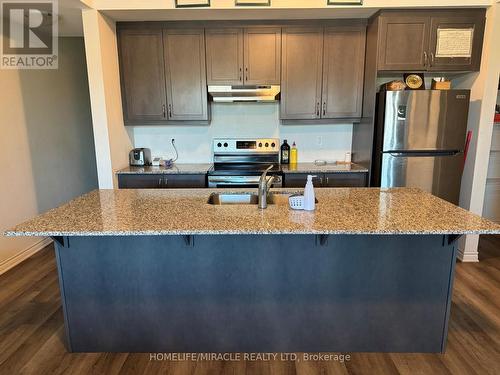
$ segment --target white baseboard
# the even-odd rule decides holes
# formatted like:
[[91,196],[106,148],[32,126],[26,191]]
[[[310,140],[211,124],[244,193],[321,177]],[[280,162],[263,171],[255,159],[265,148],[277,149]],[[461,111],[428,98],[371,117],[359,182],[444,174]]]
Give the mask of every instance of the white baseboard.
[[52,243],[52,239],[48,237],[41,240],[9,258],[0,263],[0,275],[6,272],[20,263],[45,247],[51,243]]
[[478,252],[477,251],[472,253],[465,253],[463,249],[459,248],[458,249],[457,254],[457,258],[462,262],[479,262],[478,256]]

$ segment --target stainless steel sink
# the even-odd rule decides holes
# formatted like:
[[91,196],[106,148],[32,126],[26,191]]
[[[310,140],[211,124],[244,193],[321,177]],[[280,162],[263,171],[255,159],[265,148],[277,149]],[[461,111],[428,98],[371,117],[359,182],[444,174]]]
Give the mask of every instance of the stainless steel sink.
[[[245,193],[212,193],[208,200],[208,204],[215,205],[258,205],[258,195],[254,193]],[[287,192],[270,192],[267,197],[267,203],[270,205],[288,205],[288,200],[290,196],[295,193]]]
[[212,193],[208,200],[208,204],[215,205],[232,205],[253,204],[258,204],[258,198],[257,194],[249,193]]

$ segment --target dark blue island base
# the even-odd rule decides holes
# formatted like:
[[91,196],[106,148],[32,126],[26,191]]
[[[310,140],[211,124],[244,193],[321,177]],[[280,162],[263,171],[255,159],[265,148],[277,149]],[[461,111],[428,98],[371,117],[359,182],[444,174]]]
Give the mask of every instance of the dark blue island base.
[[56,237],[56,250],[67,337],[68,350],[74,352],[445,352],[455,259],[455,236],[429,235],[211,235],[180,236]]

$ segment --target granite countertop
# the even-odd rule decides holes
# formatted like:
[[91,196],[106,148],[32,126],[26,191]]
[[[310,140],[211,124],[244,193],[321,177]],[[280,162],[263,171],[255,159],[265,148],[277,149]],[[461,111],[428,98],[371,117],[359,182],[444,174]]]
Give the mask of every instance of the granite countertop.
[[162,166],[130,166],[120,170],[115,173],[120,174],[203,174],[207,173],[212,166],[212,164],[206,163],[202,163],[198,164],[174,164],[172,168],[166,168]]
[[[146,166],[142,167],[136,166],[130,166],[115,172],[118,174],[200,174],[207,173],[213,164],[205,163],[200,164],[174,164],[173,168],[169,168],[154,166]],[[281,165],[281,169],[285,174],[292,173],[332,173],[355,172],[368,172],[368,169],[355,163],[332,163],[325,165],[317,165],[314,163],[296,163],[298,164]]]
[[[96,190],[75,199],[59,207],[17,226],[5,234],[9,236],[89,236],[112,235],[179,235],[212,234],[473,234],[500,233],[500,226],[418,189],[408,188],[385,189],[375,188],[326,188],[316,190],[316,196],[319,202],[313,212],[291,210],[287,205],[269,205],[267,209],[261,210],[255,205],[236,205],[214,206],[206,204],[210,193],[215,191],[228,192],[216,189],[170,190]],[[276,191],[297,191],[293,189],[272,189]],[[234,191],[248,191],[241,189]]]
[[360,165],[353,163],[331,163],[324,165],[317,165],[314,163],[296,163],[298,164],[281,165],[281,169],[285,174],[292,173],[335,173],[358,172],[364,173],[368,172],[368,169]]

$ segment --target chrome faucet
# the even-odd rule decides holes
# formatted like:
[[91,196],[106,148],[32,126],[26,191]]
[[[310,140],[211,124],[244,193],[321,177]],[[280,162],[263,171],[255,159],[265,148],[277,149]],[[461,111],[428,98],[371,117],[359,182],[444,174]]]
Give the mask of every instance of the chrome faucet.
[[258,208],[263,209],[267,208],[267,196],[270,189],[275,178],[274,176],[267,178],[267,172],[271,170],[274,166],[275,165],[271,165],[263,172],[259,180],[258,195]]

